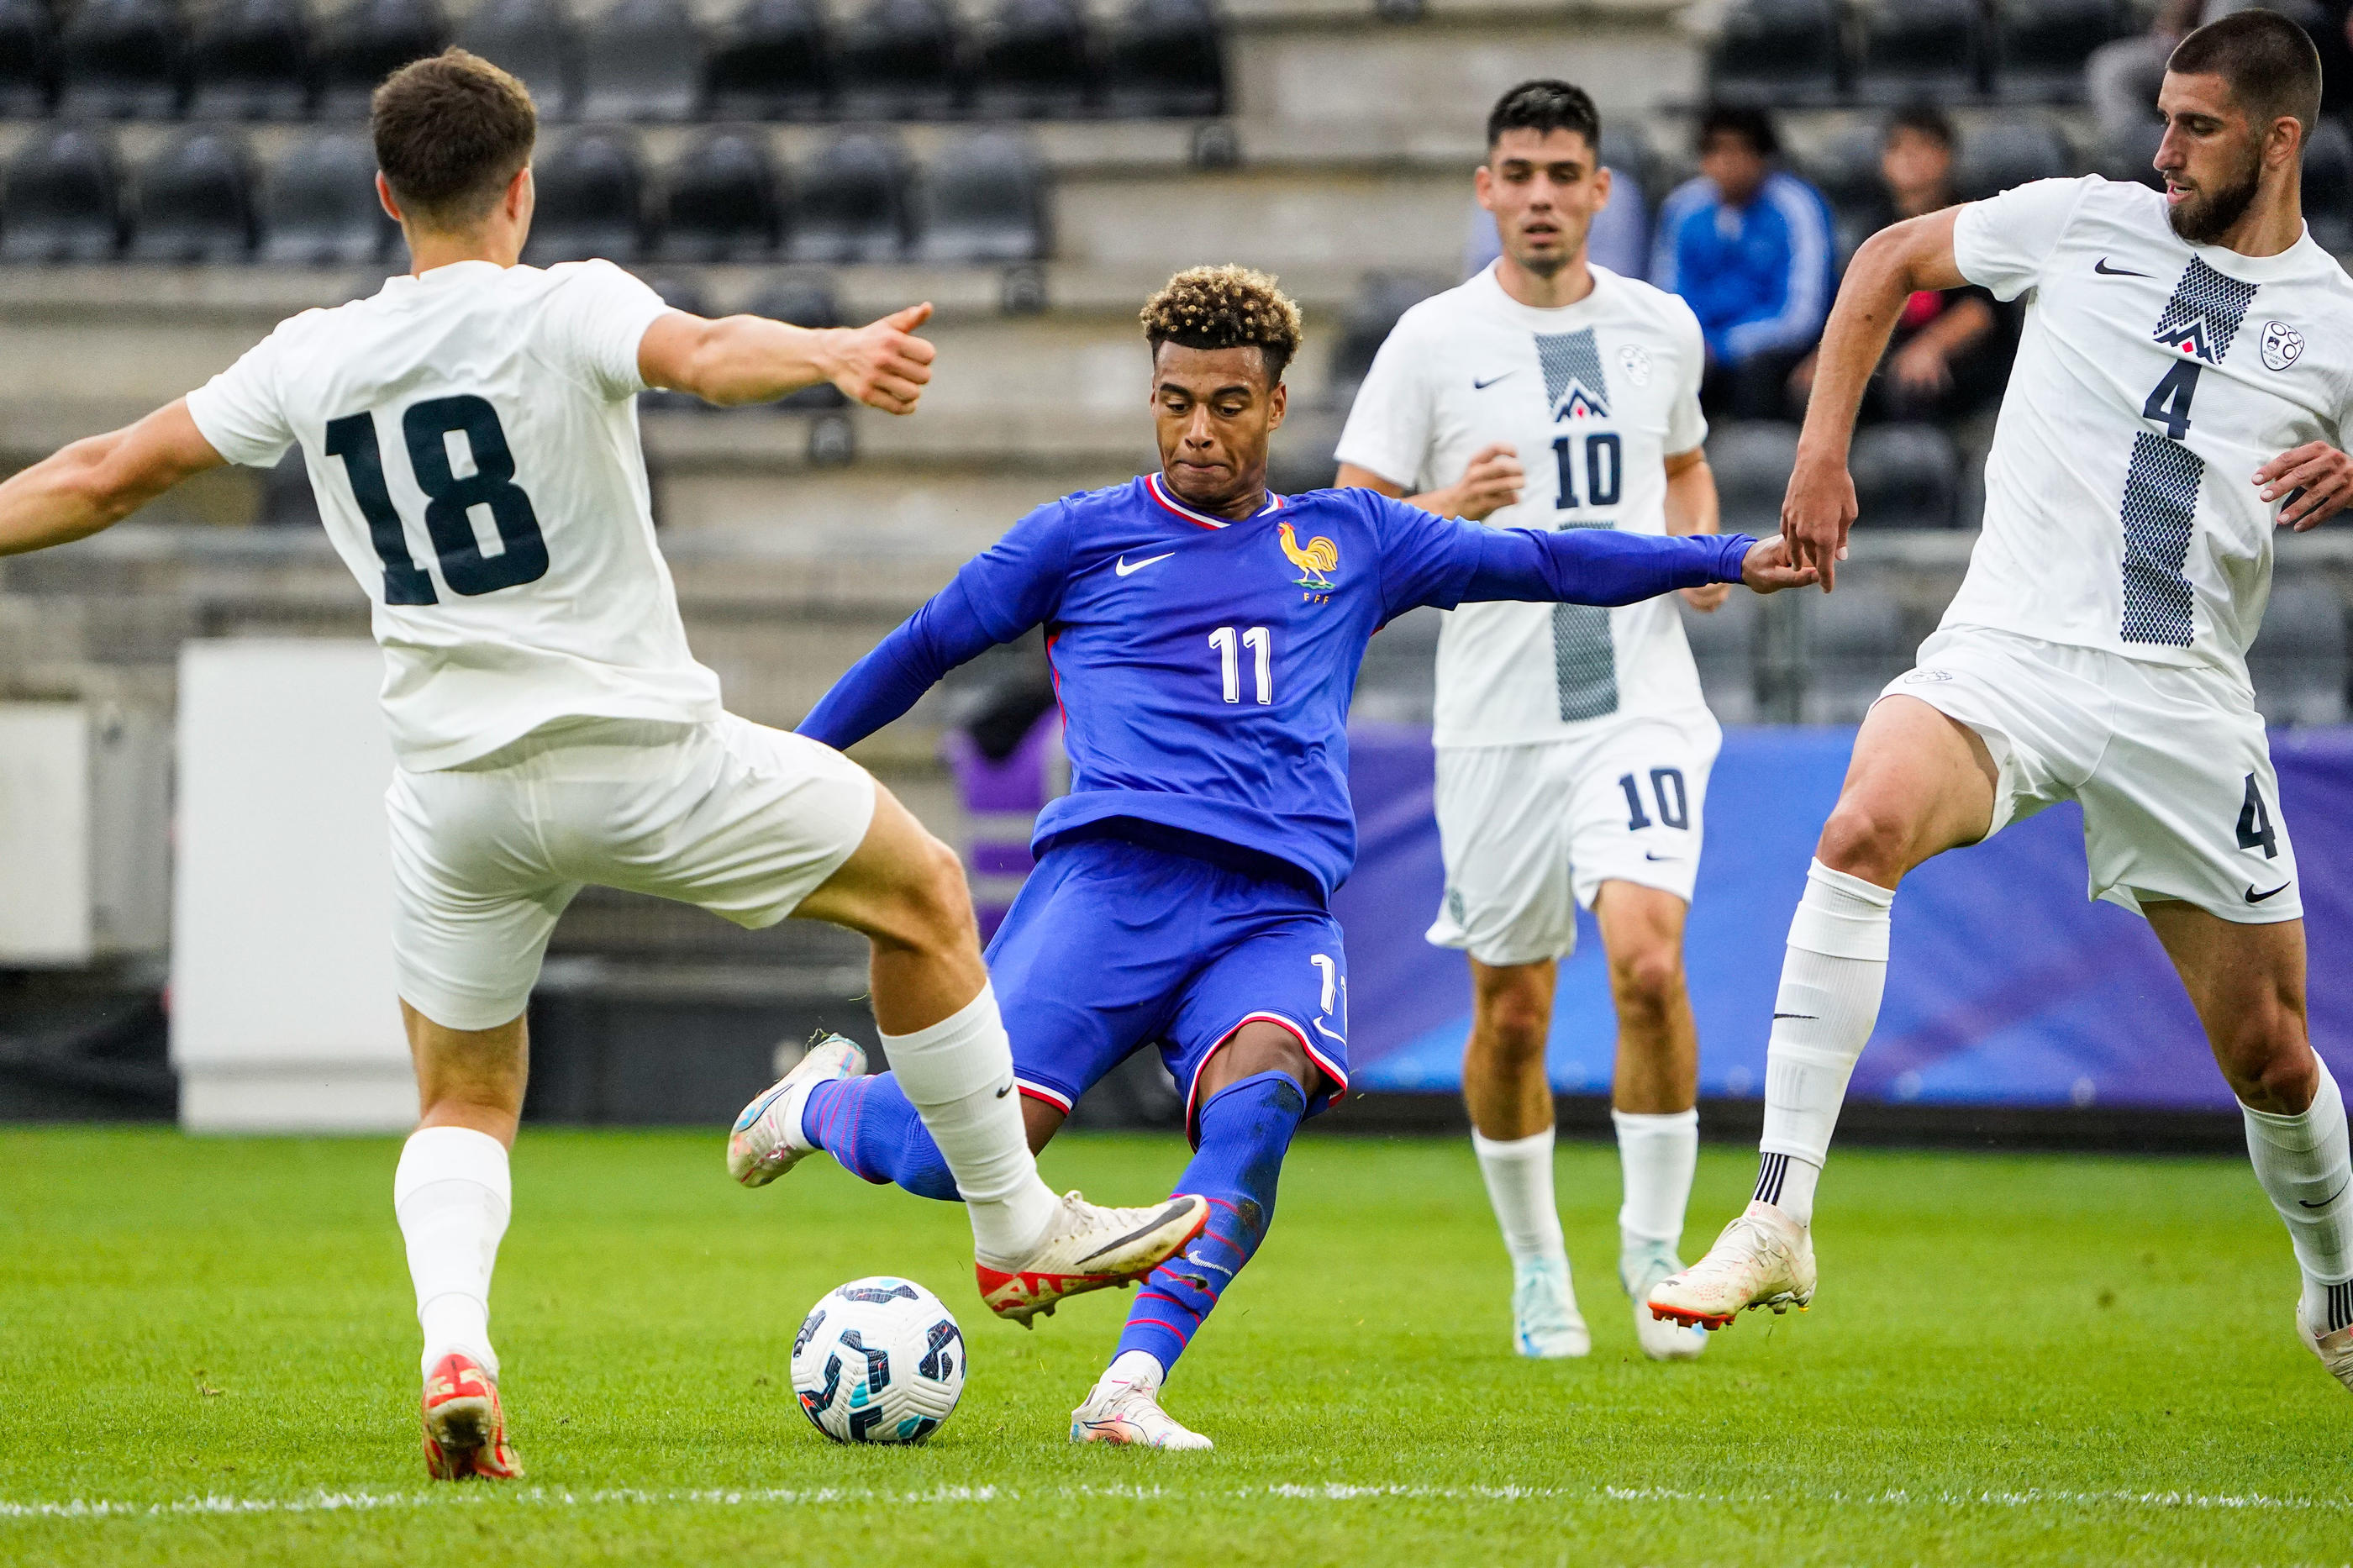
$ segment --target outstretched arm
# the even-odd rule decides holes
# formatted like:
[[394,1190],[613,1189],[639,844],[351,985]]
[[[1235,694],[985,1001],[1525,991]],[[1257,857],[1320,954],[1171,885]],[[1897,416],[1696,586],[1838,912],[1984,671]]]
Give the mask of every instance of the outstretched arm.
[[901,416],[914,410],[936,353],[930,342],[912,335],[933,313],[930,304],[913,305],[860,328],[811,330],[745,313],[712,321],[677,310],[664,312],[647,328],[638,348],[639,371],[648,384],[689,393],[713,404],[730,405],[772,401],[805,387],[828,382],[866,405]]
[[1478,537],[1479,556],[1458,601],[1512,600],[1617,605],[1635,603],[1675,589],[1738,582],[1763,595],[1813,582],[1813,572],[1791,567],[1784,542],[1779,537],[1760,542],[1747,535],[1661,537],[1592,528],[1544,533],[1530,530],[1489,530]]
[[973,658],[998,640],[974,613],[961,576],[904,622],[839,680],[801,723],[797,731],[841,751],[901,717],[949,670]]
[[224,459],[204,437],[181,398],[123,429],[79,441],[0,483],[0,556],[31,552],[86,537],[111,526],[192,475],[222,465]]

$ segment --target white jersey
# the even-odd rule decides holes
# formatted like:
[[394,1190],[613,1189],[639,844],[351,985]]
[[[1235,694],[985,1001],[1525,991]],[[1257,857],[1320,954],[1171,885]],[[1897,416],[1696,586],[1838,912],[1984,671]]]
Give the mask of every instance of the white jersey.
[[2284,253],[2262,258],[2184,241],[2168,226],[2163,195],[2142,186],[2088,177],[2035,182],[1964,208],[1957,219],[1954,251],[1962,275],[2006,300],[2034,290],[1987,466],[1984,531],[1944,625],[1982,626],[2159,663],[2219,667],[2244,681],[2244,653],[2256,634],[2268,595],[2278,502],[2263,502],[2251,475],[2283,451],[2315,439],[2341,445],[2340,425],[2353,393],[2353,282],[2307,233]]
[[656,543],[635,410],[639,341],[664,306],[649,287],[606,261],[508,268],[474,259],[390,279],[374,297],[296,316],[186,400],[198,429],[226,460],[270,467],[299,442],[329,538],[372,599],[374,633],[387,655],[383,702],[397,756],[412,771],[453,767],[493,752],[555,718],[588,717],[707,722],[721,715],[717,678],[690,655],[670,576]]
[[[1497,441],[1513,446],[1527,476],[1520,500],[1484,520],[1495,528],[1607,527],[1657,535],[1665,532],[1663,458],[1700,447],[1707,430],[1696,399],[1704,360],[1701,327],[1682,299],[1595,266],[1593,291],[1576,304],[1554,310],[1526,307],[1506,294],[1491,268],[1407,311],[1379,352],[1349,415],[1337,457],[1418,493],[1456,483],[1479,450]],[[1507,745],[1574,738],[1613,718],[1704,711],[1704,697],[1672,595],[1619,608],[1476,602],[1446,613],[1439,645],[1434,741],[1440,746]]]

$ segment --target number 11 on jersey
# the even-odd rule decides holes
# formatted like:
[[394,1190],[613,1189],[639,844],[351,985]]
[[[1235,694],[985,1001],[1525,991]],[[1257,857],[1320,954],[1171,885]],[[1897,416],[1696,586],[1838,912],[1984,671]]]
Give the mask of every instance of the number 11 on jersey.
[[1254,655],[1257,704],[1271,705],[1272,701],[1272,683],[1271,661],[1271,633],[1266,626],[1250,627],[1238,635],[1236,627],[1223,626],[1213,631],[1207,639],[1220,659],[1223,701],[1238,704],[1241,691],[1240,652],[1246,649]]

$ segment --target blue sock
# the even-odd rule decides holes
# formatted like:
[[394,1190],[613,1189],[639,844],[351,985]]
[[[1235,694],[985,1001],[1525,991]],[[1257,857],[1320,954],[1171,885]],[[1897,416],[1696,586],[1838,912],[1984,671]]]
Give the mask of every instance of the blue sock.
[[945,1162],[917,1111],[890,1072],[817,1084],[804,1104],[803,1134],[854,1173],[878,1185],[893,1182],[913,1194],[957,1202],[961,1196]]
[[1181,1254],[1155,1268],[1139,1292],[1117,1346],[1119,1353],[1138,1349],[1155,1357],[1164,1369],[1172,1369],[1221,1293],[1261,1245],[1272,1216],[1282,1161],[1306,1108],[1301,1086],[1286,1072],[1268,1071],[1244,1079],[1214,1095],[1198,1111],[1198,1149],[1175,1190],[1208,1198],[1212,1214],[1204,1231]]

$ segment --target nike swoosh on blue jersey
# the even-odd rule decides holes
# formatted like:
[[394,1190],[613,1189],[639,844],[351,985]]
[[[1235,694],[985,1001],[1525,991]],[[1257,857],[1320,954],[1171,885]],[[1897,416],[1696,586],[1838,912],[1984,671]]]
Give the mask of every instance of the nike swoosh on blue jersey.
[[1123,555],[1115,563],[1115,572],[1118,576],[1124,577],[1157,562],[1168,559],[1175,552],[1171,552],[1140,560],[1132,563],[1126,561]]

